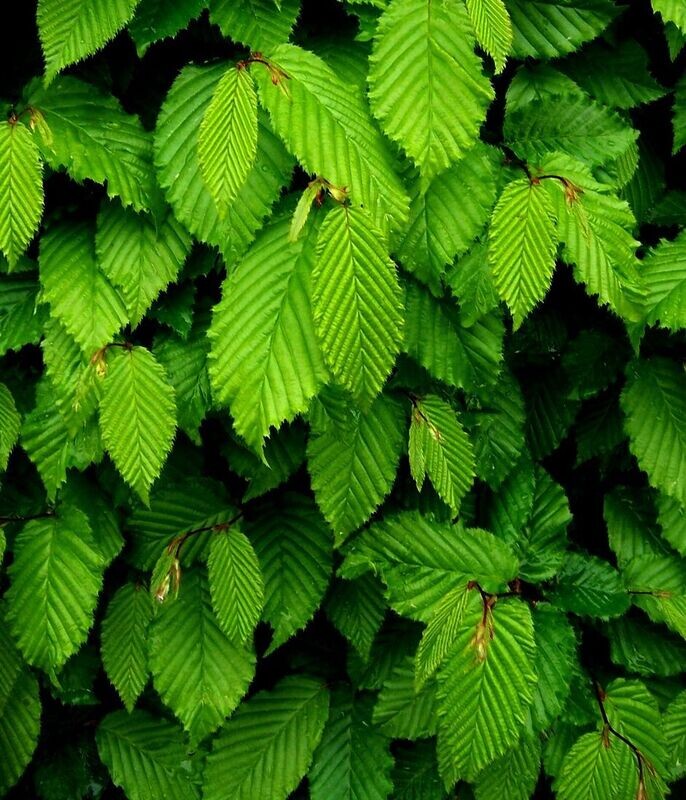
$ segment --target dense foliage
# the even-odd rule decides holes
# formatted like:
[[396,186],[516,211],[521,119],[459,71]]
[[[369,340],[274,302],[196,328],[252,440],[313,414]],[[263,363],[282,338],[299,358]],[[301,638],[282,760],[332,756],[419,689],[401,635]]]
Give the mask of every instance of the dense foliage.
[[686,768],[686,237],[686,2],[680,0],[224,0],[40,0],[13,5],[0,89],[6,116],[0,126],[0,795],[8,798],[170,800],[441,800],[448,797],[482,800],[654,800],[683,791]]

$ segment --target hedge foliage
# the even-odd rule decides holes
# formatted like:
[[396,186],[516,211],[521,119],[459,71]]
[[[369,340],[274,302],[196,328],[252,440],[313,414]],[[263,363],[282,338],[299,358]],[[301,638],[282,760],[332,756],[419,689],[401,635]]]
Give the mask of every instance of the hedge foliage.
[[686,4],[679,0],[320,0],[70,0],[38,0],[7,12],[9,55],[0,82],[0,343],[0,794],[9,798],[169,800],[444,800],[527,800],[660,800],[686,774],[686,182]]

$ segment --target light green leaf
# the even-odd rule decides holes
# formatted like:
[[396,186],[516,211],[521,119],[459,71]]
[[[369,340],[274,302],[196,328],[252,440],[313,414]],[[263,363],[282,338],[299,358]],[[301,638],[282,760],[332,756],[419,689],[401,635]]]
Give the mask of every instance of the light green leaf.
[[666,358],[656,358],[636,361],[630,368],[627,385],[622,394],[622,406],[625,416],[625,426],[629,436],[631,449],[652,485],[686,505],[686,375],[680,365]]
[[355,88],[344,83],[324,61],[314,54],[293,45],[280,45],[269,54],[278,71],[275,85],[270,74],[263,67],[253,73],[259,85],[261,102],[267,108],[276,131],[309,174],[323,176],[336,187],[347,187],[353,204],[364,206],[377,228],[385,232],[389,227],[400,226],[407,216],[408,198],[394,170],[394,162],[388,147],[369,117],[364,98]]
[[117,711],[106,716],[99,725],[96,738],[100,758],[107,767],[115,785],[123,788],[129,800],[153,800],[161,795],[167,800],[198,800],[199,792],[191,777],[188,750],[181,728],[161,718],[155,718],[146,712],[135,710],[130,714],[124,711]]
[[648,254],[641,264],[641,271],[645,280],[647,291],[645,302],[645,321],[650,325],[657,324],[674,332],[686,327],[686,234],[682,232],[675,240],[662,242]]
[[378,394],[390,372],[400,345],[402,332],[402,297],[395,266],[388,255],[382,235],[374,226],[366,212],[361,209],[339,205],[329,212],[319,232],[316,263],[312,273],[312,302],[315,326],[325,359],[335,378],[351,391],[356,399],[366,406]]
[[311,306],[310,273],[313,267],[316,228],[312,228],[296,243],[288,242],[289,220],[285,214],[269,225],[259,237],[237,268],[230,273],[223,286],[223,300],[215,307],[209,335],[211,341],[210,372],[216,402],[230,406],[236,430],[256,452],[261,452],[264,438],[271,429],[307,410],[311,399],[327,379],[327,374],[314,331]]
[[159,475],[171,447],[176,427],[176,410],[173,390],[169,383],[164,370],[149,351],[141,347],[132,347],[116,353],[108,363],[100,406],[100,424],[104,443],[115,465],[124,479],[147,505],[151,485]]
[[154,611],[149,595],[142,587],[129,583],[120,587],[108,605],[106,614],[102,622],[101,647],[102,662],[108,677],[120,696],[128,712],[132,711],[148,679],[148,628]]
[[59,515],[29,522],[25,525],[14,544],[14,560],[9,570],[11,585],[6,595],[8,606],[8,619],[19,648],[27,662],[52,673],[64,664],[86,640],[102,583],[103,558],[92,536],[88,518],[77,509],[65,507],[59,511]]
[[10,455],[18,439],[21,425],[21,418],[17,410],[13,396],[9,390],[5,385],[0,383],[0,471],[6,471]]
[[45,77],[46,83],[51,81],[55,75],[67,66],[83,59],[101,48],[121,30],[132,17],[139,0],[75,0],[38,0],[37,19],[38,31],[45,59]]
[[[31,86],[28,102],[41,113],[50,132],[49,141],[43,139],[40,145],[44,159],[52,169],[64,168],[73,179],[79,182],[89,179],[106,186],[108,197],[119,197],[125,206],[131,206],[138,211],[155,209],[159,202],[157,185],[152,163],[152,138],[135,116],[126,113],[115,98],[92,85],[72,77],[65,76],[56,79],[49,89],[36,84]],[[88,0],[88,4],[94,2],[103,6],[109,0]],[[68,0],[70,6],[82,5],[76,0]],[[60,5],[61,0],[50,0],[54,6]]]
[[329,717],[320,742],[314,754],[308,777],[311,800],[356,800],[361,797],[367,800],[386,800],[393,788],[389,778],[393,762],[389,747],[390,741],[372,725],[372,702],[369,696],[353,698],[349,690],[343,689],[332,694]]
[[211,101],[205,110],[199,132],[198,145],[198,156],[201,173],[206,185],[216,204],[219,217],[223,219],[245,183],[256,158],[258,130],[257,117],[257,97],[253,80],[246,67],[238,66],[229,68],[216,86]]
[[235,41],[245,44],[253,50],[271,54],[274,47],[288,40],[300,10],[300,0],[281,0],[276,10],[273,0],[210,0],[210,20],[218,25],[224,35]]
[[506,6],[503,0],[466,0],[466,4],[475,32],[479,45],[493,58],[497,74],[503,71],[513,43],[513,32],[511,20]]
[[247,690],[254,674],[255,657],[250,649],[233,644],[221,629],[212,607],[208,582],[204,575],[193,570],[183,573],[178,599],[174,603],[163,605],[152,624],[150,634],[150,666],[155,687],[162,699],[180,720],[194,742],[200,741],[219,727],[224,719],[234,710]]
[[503,191],[493,213],[489,235],[489,261],[493,273],[496,290],[509,307],[514,319],[515,328],[520,326],[524,318],[545,295],[550,285],[554,269],[557,240],[553,216],[554,211],[552,203],[542,186],[525,177],[509,183]]
[[98,220],[95,242],[99,269],[121,293],[131,325],[137,326],[154,300],[171,282],[175,281],[191,246],[191,237],[169,212],[156,218],[146,214],[137,214],[115,202],[103,204]]
[[[474,456],[471,443],[454,410],[449,404],[434,395],[427,395],[413,401],[412,421],[410,431],[410,465],[419,491],[426,472],[438,494],[457,516],[461,501],[471,486],[474,478]],[[422,469],[417,468],[413,454],[420,453]]]
[[634,757],[627,744],[612,736],[606,737],[602,732],[593,732],[582,735],[567,754],[556,782],[555,786],[559,800],[595,800],[599,798],[606,800],[622,800],[635,797],[638,786],[638,776]]
[[43,203],[42,167],[38,148],[31,132],[27,127],[15,120],[0,123],[0,195],[4,198],[0,218],[0,249],[6,256],[11,267],[16,263],[19,256],[23,253],[37,229],[42,215]]
[[329,582],[332,566],[332,536],[330,530],[310,499],[296,494],[287,494],[275,502],[269,502],[262,506],[261,512],[245,529],[256,551],[265,585],[265,602],[263,617],[273,628],[274,633],[268,653],[273,651],[309,622],[319,605]]
[[664,717],[664,730],[668,751],[671,755],[672,766],[671,764],[670,776],[674,779],[681,778],[686,772],[686,692],[681,692],[677,697],[668,707]]
[[390,395],[381,394],[373,401],[368,411],[361,411],[351,405],[347,404],[344,422],[340,424],[330,420],[322,430],[315,430],[311,433],[307,451],[308,465],[316,501],[325,517],[334,530],[337,545],[341,544],[347,536],[367,520],[391,490],[404,444],[406,425],[405,411],[402,404]]
[[534,628],[528,606],[520,601],[499,601],[494,608],[484,607],[486,602],[476,590],[470,593],[462,624],[451,654],[438,676],[438,751],[439,769],[447,788],[460,778],[473,780],[481,769],[506,752],[519,738],[536,681],[532,666],[535,656]]
[[257,153],[255,163],[224,220],[220,219],[215,203],[201,176],[198,154],[198,138],[203,117],[218,83],[229,65],[223,62],[215,65],[202,67],[188,66],[183,69],[172,86],[161,108],[154,137],[155,160],[159,182],[177,218],[199,241],[218,247],[228,265],[233,265],[245,252],[289,177],[292,161],[268,125],[265,115],[258,115]]
[[652,4],[654,11],[660,14],[665,24],[671,23],[678,27],[681,32],[686,35],[686,9],[680,0],[652,0]]
[[475,54],[470,21],[464,5],[458,0],[448,0],[437,5],[427,0],[394,0],[380,19],[370,62],[369,78],[371,107],[387,134],[399,143],[420,168],[423,179],[427,182],[459,160],[476,141],[488,107],[494,95],[490,82],[483,76],[480,61]]
[[50,304],[52,313],[80,346],[86,357],[90,358],[100,348],[109,343],[117,332],[128,320],[122,297],[99,267],[96,261],[93,229],[89,224],[64,222],[54,226],[40,239],[40,276],[45,298]]
[[284,679],[271,691],[262,691],[243,704],[214,741],[211,754],[207,757],[203,790],[204,800],[284,800],[295,789],[310,765],[313,753],[321,738],[328,712],[328,692],[321,681],[301,676],[291,676]]
[[415,658],[415,680],[417,688],[421,688],[440,666],[451,649],[461,628],[469,597],[469,591],[466,583],[449,591],[437,604],[435,610],[424,631]]
[[250,542],[244,534],[235,528],[225,533],[217,533],[212,537],[208,561],[209,584],[213,607],[220,627],[229,638],[239,644],[244,644],[251,636],[260,618],[264,602],[264,584],[256,554]]

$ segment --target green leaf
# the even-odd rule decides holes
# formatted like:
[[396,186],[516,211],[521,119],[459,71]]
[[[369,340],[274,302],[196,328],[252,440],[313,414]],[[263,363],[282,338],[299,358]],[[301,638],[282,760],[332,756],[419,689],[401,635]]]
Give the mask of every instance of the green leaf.
[[654,11],[660,14],[665,23],[671,23],[678,27],[683,34],[686,34],[686,10],[678,0],[652,0],[652,4]]
[[609,24],[619,11],[613,3],[606,0],[552,0],[504,0],[512,20],[514,33],[513,54],[519,58],[530,56],[547,59],[559,57],[575,50],[583,44],[599,35]]
[[192,570],[183,574],[177,602],[162,606],[152,624],[150,632],[150,667],[155,687],[162,699],[182,723],[194,743],[200,741],[215,731],[236,707],[246,692],[254,676],[255,658],[251,650],[234,644],[221,629],[212,607],[208,582],[204,575]]
[[660,493],[657,500],[658,514],[659,522],[662,529],[662,534],[669,544],[683,556],[686,555],[686,508],[678,501],[664,494]]
[[354,580],[338,580],[334,582],[325,606],[327,616],[336,629],[345,636],[364,661],[368,661],[374,641],[384,619],[386,608],[382,585],[376,577],[370,574],[365,574]]
[[394,795],[394,800],[444,800],[447,796],[438,773],[434,743],[430,741],[421,741],[414,744],[399,741],[394,748],[395,764],[392,779],[395,790]]
[[265,229],[236,269],[230,273],[223,286],[223,300],[215,307],[209,335],[211,341],[210,372],[216,402],[230,406],[236,430],[257,453],[261,452],[264,438],[271,429],[307,410],[311,399],[325,382],[327,374],[316,338],[312,319],[310,277],[313,266],[316,229],[312,228],[296,243],[288,242],[289,218],[283,215]]
[[583,97],[577,99],[554,97],[549,99],[535,100],[520,109],[514,110],[506,115],[504,131],[507,142],[521,158],[534,163],[552,152],[561,152],[578,159],[590,166],[605,164],[622,155],[638,138],[638,133],[615,112]]
[[534,731],[546,730],[558,716],[569,698],[572,688],[572,680],[577,660],[577,641],[575,632],[565,614],[548,605],[540,604],[532,610],[537,658],[536,664],[538,679],[533,691],[533,700],[530,708],[531,726]]
[[50,304],[52,315],[57,318],[89,358],[100,348],[109,343],[117,332],[128,320],[122,297],[97,264],[92,227],[88,224],[65,222],[52,227],[41,239],[40,250],[40,276],[45,298]]
[[199,132],[198,147],[198,156],[201,173],[206,185],[216,204],[219,217],[223,219],[245,183],[256,158],[258,130],[257,117],[257,97],[253,80],[246,67],[230,67],[217,84],[211,101],[205,110]]
[[[457,516],[461,502],[474,480],[474,457],[471,443],[454,410],[449,404],[434,395],[428,395],[413,401],[412,421],[410,431],[410,466],[419,491],[427,474],[438,494]],[[417,467],[417,454],[420,458],[421,468]]]
[[102,583],[103,558],[92,536],[88,518],[77,509],[64,507],[57,516],[28,522],[17,537],[14,546],[14,560],[9,570],[11,585],[6,595],[8,606],[8,618],[20,650],[27,662],[52,673],[66,662],[86,640]]
[[213,608],[220,626],[229,638],[239,644],[245,643],[251,636],[260,618],[264,602],[264,584],[256,554],[250,542],[240,530],[233,529],[225,533],[216,533],[211,540],[208,562],[209,584]]
[[148,630],[153,612],[153,606],[147,593],[142,587],[129,583],[120,587],[108,605],[107,611],[102,624],[101,643],[102,662],[108,677],[120,696],[127,710],[131,713],[148,679]]
[[395,266],[387,254],[382,235],[376,230],[366,212],[360,209],[339,205],[328,213],[319,233],[317,248],[317,259],[312,274],[312,302],[315,326],[324,357],[335,378],[353,393],[355,398],[367,406],[380,391],[392,367],[401,342],[402,328],[402,297]]
[[199,791],[192,781],[187,748],[180,727],[142,711],[136,709],[130,714],[124,711],[117,711],[106,716],[99,725],[96,738],[100,758],[107,767],[114,783],[124,789],[129,800],[152,800],[161,794],[168,800],[199,800]]
[[293,45],[281,45],[270,52],[270,57],[277,69],[274,83],[270,73],[263,69],[254,72],[260,91],[260,100],[268,110],[275,130],[308,173],[323,176],[336,187],[346,187],[354,204],[364,206],[378,228],[385,232],[388,227],[399,226],[407,216],[408,197],[394,170],[393,158],[383,139],[369,117],[362,94],[344,83],[324,61],[314,54]]
[[128,318],[134,327],[138,325],[154,300],[171,282],[175,281],[191,246],[191,238],[169,211],[161,217],[154,218],[146,214],[137,214],[123,207],[117,202],[104,204],[98,218],[95,242],[99,268],[107,279],[120,290],[126,309]]
[[50,82],[56,74],[66,67],[85,58],[101,48],[121,30],[132,17],[139,0],[67,0],[39,0],[37,12],[38,31],[45,60],[45,81]]
[[438,674],[438,751],[439,769],[447,788],[460,778],[473,780],[481,769],[503,754],[518,740],[536,681],[532,665],[535,654],[534,630],[531,615],[527,605],[519,601],[499,601],[493,609],[484,605],[486,601],[474,590],[470,595],[458,636],[446,664]]
[[392,489],[404,444],[406,427],[406,415],[402,404],[390,395],[382,394],[373,401],[368,411],[360,411],[350,404],[345,405],[345,422],[328,421],[324,429],[312,431],[308,445],[307,456],[312,486],[318,506],[334,531],[337,544],[341,544],[347,536],[367,520]]
[[423,632],[415,658],[415,681],[418,688],[422,687],[441,665],[452,648],[460,630],[469,598],[468,585],[463,585],[450,590],[437,604],[435,610]]
[[16,264],[18,258],[24,251],[38,228],[43,208],[43,195],[42,168],[38,148],[29,129],[16,121],[10,120],[0,126],[0,193],[4,199],[0,219],[0,249],[6,256],[10,265]]
[[478,142],[453,166],[434,178],[425,188],[419,179],[414,179],[411,185],[410,218],[397,247],[398,255],[404,267],[432,289],[435,294],[440,294],[440,278],[446,266],[466,252],[483,229],[496,198],[496,181],[497,151]]
[[625,416],[625,426],[629,436],[631,449],[652,485],[686,505],[686,375],[677,363],[664,358],[656,358],[636,361],[630,368],[627,385],[622,394],[622,406]]
[[389,516],[371,526],[351,543],[340,573],[345,577],[355,577],[371,569],[379,572],[387,585],[389,603],[398,613],[428,622],[438,603],[453,589],[465,586],[469,580],[476,580],[488,591],[499,591],[516,576],[518,564],[509,548],[486,531],[474,528],[466,529],[459,524],[438,523],[415,512],[405,512]]
[[404,335],[404,351],[417,361],[437,379],[449,385],[472,392],[495,383],[500,371],[504,330],[501,320],[495,315],[486,315],[470,327],[465,327],[460,313],[454,304],[446,300],[438,300],[414,281],[406,284],[406,305]]
[[391,793],[393,786],[389,779],[393,761],[389,748],[389,740],[372,725],[372,702],[369,696],[353,698],[348,690],[342,689],[332,694],[329,717],[320,742],[314,754],[308,778],[312,800],[353,800],[363,797],[367,800],[385,800]]
[[300,10],[300,0],[281,0],[276,11],[273,0],[210,0],[210,20],[218,25],[224,35],[236,41],[247,45],[253,50],[271,53],[274,47],[288,40]]
[[38,683],[29,670],[23,665],[22,660],[4,624],[4,620],[0,618],[0,792],[4,794],[16,783],[30,761],[36,746],[40,729],[41,708]]
[[0,275],[0,351],[3,355],[10,350],[18,350],[27,344],[36,344],[40,341],[48,310],[47,306],[38,304],[39,285],[35,274],[23,274],[14,276]]
[[475,785],[476,800],[528,800],[533,796],[538,780],[541,764],[541,740],[523,737],[517,745],[482,771],[477,778]]
[[664,241],[651,251],[641,263],[641,270],[645,280],[647,291],[645,302],[645,322],[650,325],[657,324],[674,332],[686,327],[686,236],[683,232],[674,241]]
[[173,481],[162,481],[151,494],[149,507],[138,506],[128,519],[127,527],[131,534],[132,546],[131,559],[135,565],[144,570],[151,570],[162,550],[167,547],[176,536],[200,529],[208,531],[191,536],[182,549],[181,560],[184,564],[190,564],[207,551],[212,527],[230,522],[236,516],[236,509],[229,500],[221,484],[206,478],[189,476]]
[[186,27],[190,21],[199,16],[206,5],[206,0],[176,0],[173,5],[169,5],[165,0],[140,0],[136,8],[134,16],[127,28],[136,46],[137,52],[140,58],[146,53],[150,45],[156,42],[173,36]]
[[545,295],[551,282],[554,269],[557,240],[553,216],[553,205],[542,186],[524,177],[509,183],[503,191],[493,213],[489,235],[489,261],[493,274],[496,290],[511,310],[516,328],[520,326],[524,318]]
[[601,559],[576,553],[569,553],[557,576],[557,584],[552,597],[555,605],[566,611],[581,615],[604,618],[618,616],[626,611],[629,605],[629,599],[618,573],[609,563]]
[[292,161],[271,130],[264,115],[258,115],[257,153],[254,165],[225,218],[220,220],[215,203],[202,178],[198,156],[198,140],[202,120],[216,88],[227,68],[226,62],[206,67],[187,66],[181,72],[172,86],[162,106],[154,135],[154,150],[159,182],[176,217],[199,241],[218,247],[227,263],[231,265],[241,257],[259,229],[289,177]]
[[686,643],[663,627],[652,624],[644,618],[633,619],[627,618],[620,618],[609,622],[606,632],[610,643],[612,662],[631,672],[648,677],[654,675],[665,677],[680,674],[686,670]]
[[[72,77],[57,78],[48,89],[32,84],[28,102],[41,113],[50,132],[50,138],[40,141],[40,127],[38,131],[41,151],[47,164],[54,169],[64,168],[75,181],[82,182],[88,179],[106,186],[108,197],[119,197],[125,206],[132,206],[137,211],[153,209],[158,202],[158,191],[152,163],[152,139],[137,117],[124,112],[117,99],[92,85]],[[103,4],[108,0],[87,0]],[[68,0],[73,8],[78,0]],[[51,0],[57,6],[61,0]]]
[[[265,585],[265,603],[262,618],[272,626],[274,633],[269,651],[273,651],[309,622],[320,603],[328,584],[332,567],[332,538],[330,530],[312,502],[308,498],[294,494],[287,495],[262,507],[262,512],[245,528],[257,554]],[[272,513],[278,507],[278,514]]]
[[373,722],[387,735],[396,739],[407,739],[412,740],[435,735],[436,731],[436,681],[430,680],[421,688],[417,688],[413,660],[408,656],[393,668],[388,678],[384,681],[374,709]]
[[673,145],[672,150],[674,154],[678,153],[686,144],[686,80],[682,77],[676,86],[674,98],[673,123]]
[[604,515],[608,531],[608,540],[620,566],[626,565],[631,559],[646,555],[667,555],[671,552],[661,538],[655,520],[654,504],[646,492],[633,491],[621,486],[605,497]]
[[0,471],[6,471],[10,455],[18,439],[21,425],[21,418],[17,410],[13,396],[9,390],[5,385],[0,383]]
[[459,302],[464,326],[470,327],[490,312],[497,308],[499,299],[495,289],[492,275],[487,258],[487,246],[485,242],[478,241],[471,250],[450,267],[445,277],[446,283],[451,292]]
[[386,133],[400,145],[419,167],[426,182],[458,161],[475,142],[494,94],[489,82],[482,74],[481,65],[475,53],[469,17],[463,4],[457,0],[449,0],[436,6],[428,0],[394,0],[380,19],[370,62],[369,78],[371,107]]
[[513,32],[511,20],[506,6],[503,0],[466,0],[466,6],[473,25],[478,43],[493,59],[496,69],[496,74],[502,72],[504,68],[513,43]]
[[671,755],[671,778],[676,779],[682,777],[686,772],[686,692],[681,692],[677,697],[668,707],[664,717],[663,725],[668,751]]
[[620,800],[636,796],[638,780],[635,762],[632,752],[626,744],[613,736],[606,738],[601,732],[593,732],[582,735],[567,754],[556,782],[555,786],[559,800],[593,800],[600,798],[611,800]]
[[207,757],[203,790],[204,800],[284,800],[295,789],[311,763],[313,752],[320,741],[327,717],[329,700],[327,691],[320,681],[308,677],[291,676],[284,679],[271,691],[262,691],[243,704],[214,741],[211,754]]
[[172,444],[176,427],[174,393],[163,369],[147,349],[140,347],[132,347],[118,353],[108,362],[100,408],[100,423],[104,443],[115,465],[124,479],[147,505],[151,485],[159,475]]

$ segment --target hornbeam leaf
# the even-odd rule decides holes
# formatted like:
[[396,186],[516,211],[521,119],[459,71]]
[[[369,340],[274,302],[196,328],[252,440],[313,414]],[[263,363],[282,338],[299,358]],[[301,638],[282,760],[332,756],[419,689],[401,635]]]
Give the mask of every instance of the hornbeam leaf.
[[382,394],[373,401],[368,411],[360,411],[350,404],[346,408],[346,419],[342,425],[330,420],[324,428],[311,434],[307,452],[309,470],[316,501],[334,531],[338,546],[352,532],[368,519],[392,488],[405,439],[406,417],[402,404],[389,395]]
[[212,604],[220,626],[230,639],[241,645],[248,640],[260,618],[264,602],[264,583],[260,570],[257,556],[249,540],[241,531],[233,529],[226,533],[217,533],[212,538],[208,560],[209,581]]
[[126,28],[135,43],[138,55],[142,58],[152,44],[156,42],[173,36],[186,27],[190,21],[199,16],[206,6],[206,0],[176,0],[171,6],[164,0],[140,0],[136,8],[134,17]]
[[533,795],[538,781],[541,765],[541,743],[539,739],[522,736],[517,745],[482,771],[477,778],[475,785],[476,800],[529,800]]
[[553,216],[553,205],[545,190],[541,185],[526,178],[511,181],[504,189],[493,213],[489,236],[489,260],[493,274],[496,290],[511,310],[516,328],[520,326],[524,318],[545,295],[551,282],[554,269],[557,238]]
[[209,6],[210,20],[219,27],[223,34],[233,40],[247,45],[254,50],[270,53],[278,45],[288,40],[300,10],[300,0],[279,0],[276,11],[272,0],[210,0]]
[[104,560],[93,538],[87,516],[75,508],[63,507],[56,516],[28,522],[17,537],[14,548],[14,561],[10,568],[11,586],[7,593],[8,618],[20,650],[27,662],[53,673],[86,641],[101,585]]
[[452,650],[438,676],[438,751],[439,769],[447,788],[459,779],[473,780],[481,769],[506,752],[520,737],[527,708],[531,704],[536,678],[533,668],[535,648],[533,623],[528,606],[520,601],[498,601],[493,609],[485,607],[486,600],[476,591],[472,591]]
[[291,676],[283,679],[272,691],[262,691],[242,705],[216,738],[206,762],[203,790],[203,800],[285,800],[297,786],[310,765],[314,750],[320,741],[327,718],[329,702],[328,692],[321,681],[302,676]]
[[104,443],[115,465],[124,479],[147,505],[151,485],[159,475],[172,444],[176,427],[176,410],[173,390],[169,383],[164,370],[149,351],[141,347],[131,347],[115,354],[114,358],[108,363],[100,406],[100,424]]
[[633,753],[625,743],[613,736],[606,737],[602,732],[593,732],[582,735],[567,754],[556,782],[555,786],[559,800],[595,800],[600,797],[609,800],[620,800],[637,797],[638,777]]
[[665,23],[671,23],[678,27],[682,34],[686,34],[686,9],[683,4],[677,0],[652,0],[652,4],[654,11],[660,14]]
[[223,286],[223,300],[215,307],[209,335],[211,342],[210,369],[214,398],[218,403],[230,406],[236,430],[255,451],[261,452],[264,438],[271,429],[307,410],[311,399],[326,381],[327,373],[316,337],[312,318],[310,276],[313,264],[316,227],[312,227],[295,243],[288,241],[289,218],[282,215],[265,229],[235,270],[231,271]]
[[191,237],[169,212],[158,218],[143,214],[137,214],[123,207],[117,202],[104,204],[98,218],[95,243],[99,266],[104,274],[121,292],[131,324],[136,327],[158,294],[176,279],[191,246]]
[[124,711],[119,711],[109,714],[101,721],[96,734],[98,752],[102,761],[107,767],[115,785],[123,788],[129,800],[152,800],[156,796],[162,796],[167,800],[199,800],[200,792],[191,777],[188,750],[181,728],[163,719],[154,717],[143,711],[135,710],[130,714]]
[[149,624],[152,618],[153,608],[149,595],[144,589],[133,584],[125,584],[116,593],[110,602],[102,624],[101,645],[102,662],[107,675],[117,691],[129,712],[131,712],[147,681],[148,675],[148,648],[147,641]]
[[5,471],[7,467],[10,455],[18,439],[21,425],[21,418],[17,410],[14,399],[10,391],[4,384],[0,384],[0,470]]
[[429,0],[394,0],[380,18],[370,62],[369,78],[371,107],[389,136],[399,143],[419,167],[426,182],[459,160],[476,141],[488,107],[494,95],[490,82],[484,77],[479,60],[475,53],[469,17],[463,3],[458,0],[447,0],[437,5]]
[[383,682],[374,710],[373,721],[386,734],[396,739],[406,739],[413,740],[436,735],[436,682],[430,679],[422,688],[417,688],[412,657],[408,656],[392,667],[389,675]]
[[293,45],[283,44],[269,53],[273,64],[271,75],[263,68],[254,73],[259,86],[261,103],[268,109],[275,130],[283,139],[289,150],[297,156],[308,173],[323,176],[334,186],[347,187],[352,203],[364,206],[378,228],[385,232],[390,227],[398,227],[407,216],[408,198],[394,168],[394,161],[386,144],[369,117],[362,93],[345,84],[324,61],[314,54]]
[[631,449],[652,485],[686,505],[686,375],[680,365],[665,358],[657,357],[648,360],[640,359],[630,367],[627,385],[622,394],[622,406]]
[[207,577],[195,570],[184,572],[177,600],[173,603],[163,605],[152,624],[150,632],[150,665],[154,684],[162,699],[180,720],[194,742],[198,742],[217,729],[225,718],[234,710],[247,690],[254,674],[254,654],[247,648],[233,643],[222,630],[212,607]]
[[40,277],[45,299],[51,304],[51,312],[80,346],[86,357],[90,358],[97,350],[110,342],[115,334],[128,321],[122,297],[99,267],[96,260],[93,230],[89,224],[64,222],[52,227],[40,240]]
[[316,262],[312,274],[312,301],[315,327],[321,344],[323,355],[335,378],[351,391],[355,398],[367,407],[380,391],[391,370],[401,342],[402,328],[402,295],[395,266],[388,255],[382,234],[376,229],[367,213],[361,209],[339,205],[328,213],[319,233]]
[[45,59],[45,82],[50,82],[56,74],[66,67],[90,55],[98,50],[118,33],[131,18],[140,0],[76,0],[39,0],[37,12],[38,31]]
[[258,130],[257,117],[257,97],[253,80],[246,67],[230,67],[216,86],[211,101],[205,111],[200,128],[198,142],[198,155],[200,170],[206,185],[215,202],[220,219],[224,219],[230,206],[245,183],[256,158]]
[[472,22],[479,45],[493,58],[496,69],[496,74],[502,72],[512,47],[513,37],[512,23],[506,6],[503,0],[466,0],[466,6]]
[[[106,186],[108,197],[119,197],[125,206],[131,206],[137,211],[154,209],[159,205],[158,190],[152,163],[152,136],[144,129],[138,117],[126,113],[115,98],[90,84],[69,76],[64,76],[56,79],[49,89],[39,85],[31,86],[28,101],[43,116],[50,133],[49,140],[40,137],[41,127],[37,128],[41,151],[45,160],[53,169],[64,168],[73,179],[80,182],[89,179]],[[110,0],[98,0],[98,4],[105,4]],[[76,5],[78,0],[69,0],[70,5]],[[55,5],[59,5],[62,0],[56,0]]]
[[641,263],[641,271],[647,287],[647,295],[645,301],[645,321],[649,324],[657,324],[674,332],[686,327],[686,233],[682,232],[674,241],[664,241],[651,251]]
[[386,800],[393,788],[389,778],[393,762],[389,747],[390,742],[372,723],[372,703],[369,696],[351,697],[349,690],[342,689],[332,694],[329,717],[320,742],[314,754],[308,777],[312,800],[355,800],[363,797],[367,800]]
[[10,266],[14,266],[19,256],[23,253],[37,229],[43,211],[43,195],[42,168],[38,147],[30,130],[15,120],[0,123],[0,194],[4,199],[0,211],[0,250],[7,258]]

